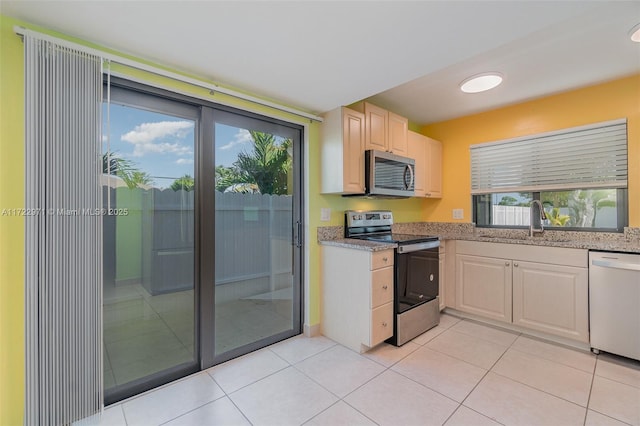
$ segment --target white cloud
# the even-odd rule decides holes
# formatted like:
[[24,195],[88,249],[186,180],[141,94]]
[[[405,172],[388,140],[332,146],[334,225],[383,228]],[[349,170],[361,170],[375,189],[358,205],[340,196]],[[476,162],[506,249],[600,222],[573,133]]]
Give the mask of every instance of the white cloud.
[[194,160],[192,159],[181,158],[177,160],[176,161],[175,163],[180,165],[189,164],[193,164],[194,162]]
[[[141,157],[148,153],[170,153],[181,156],[194,154],[192,149],[175,141],[175,139],[184,139],[189,132],[193,129],[193,122],[187,121],[164,121],[160,122],[144,123],[137,126],[133,130],[126,133],[121,136],[121,140],[134,144],[133,157]],[[172,142],[158,142],[158,139],[168,138]]]
[[224,145],[219,148],[221,150],[227,150],[237,145],[245,144],[253,141],[253,140],[249,131],[245,129],[241,129],[234,135],[234,139],[228,143]]
[[193,122],[189,121],[164,121],[160,122],[143,123],[135,127],[134,130],[128,132],[121,136],[122,140],[135,144],[144,143],[149,143],[161,138],[170,137],[184,138],[193,127]]
[[141,157],[148,153],[157,153],[161,154],[170,153],[180,156],[189,155],[194,154],[190,147],[182,145],[178,143],[169,143],[165,142],[163,143],[136,143],[132,155],[134,157]]

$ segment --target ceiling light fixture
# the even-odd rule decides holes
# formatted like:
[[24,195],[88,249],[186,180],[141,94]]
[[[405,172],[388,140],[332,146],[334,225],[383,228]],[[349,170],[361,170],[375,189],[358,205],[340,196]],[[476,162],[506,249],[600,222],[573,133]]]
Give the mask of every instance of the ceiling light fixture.
[[640,23],[639,23],[630,30],[629,33],[630,37],[632,41],[640,43]]
[[477,93],[489,90],[499,85],[503,80],[502,74],[495,72],[489,72],[491,73],[486,73],[475,75],[465,80],[460,84],[460,88],[463,92],[468,93]]

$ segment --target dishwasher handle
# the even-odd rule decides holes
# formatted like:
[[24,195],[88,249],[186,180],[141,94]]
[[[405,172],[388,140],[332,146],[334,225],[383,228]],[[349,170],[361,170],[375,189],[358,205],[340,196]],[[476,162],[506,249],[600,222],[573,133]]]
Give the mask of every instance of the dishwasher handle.
[[629,263],[616,261],[606,260],[593,259],[591,263],[594,266],[598,266],[607,268],[611,268],[627,270],[640,271],[640,264]]

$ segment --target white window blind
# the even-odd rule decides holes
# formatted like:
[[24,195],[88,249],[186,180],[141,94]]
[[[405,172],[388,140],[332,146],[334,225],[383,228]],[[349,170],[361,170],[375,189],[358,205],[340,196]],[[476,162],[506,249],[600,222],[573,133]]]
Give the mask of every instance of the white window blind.
[[508,140],[471,146],[471,194],[503,192],[518,192],[552,190],[599,188],[627,188],[627,126],[626,119],[623,119]]
[[54,425],[69,424],[99,411],[102,406],[103,345],[102,340],[102,197],[100,181],[102,170],[100,150],[101,137],[102,75],[101,58],[26,35],[24,39],[25,118],[25,419],[25,425]]

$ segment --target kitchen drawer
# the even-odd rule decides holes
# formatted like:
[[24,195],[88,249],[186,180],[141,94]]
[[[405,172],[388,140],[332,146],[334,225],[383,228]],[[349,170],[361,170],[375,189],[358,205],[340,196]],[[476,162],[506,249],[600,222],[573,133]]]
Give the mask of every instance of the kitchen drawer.
[[369,347],[372,347],[393,336],[393,303],[388,303],[371,310],[371,334]]
[[372,272],[371,309],[390,302],[393,300],[393,282],[394,278],[393,274],[394,270],[393,267],[389,267],[376,270]]
[[371,270],[374,270],[390,266],[392,266],[394,257],[393,254],[393,250],[383,250],[385,251],[373,252],[371,256]]

